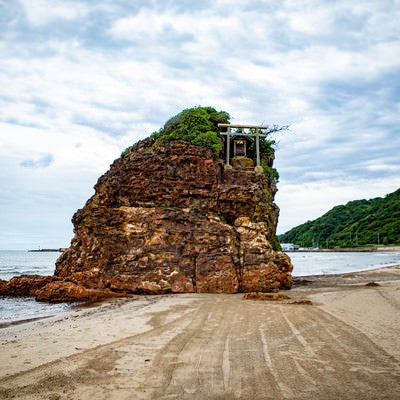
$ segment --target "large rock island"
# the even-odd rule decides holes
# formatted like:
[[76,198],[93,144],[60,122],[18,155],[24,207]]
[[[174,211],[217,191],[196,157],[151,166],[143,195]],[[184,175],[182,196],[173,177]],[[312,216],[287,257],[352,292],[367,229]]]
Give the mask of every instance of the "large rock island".
[[[259,167],[254,169],[252,160],[245,156],[232,157],[232,165],[227,165],[225,155],[227,147],[219,136],[220,148],[193,144],[193,141],[176,139],[163,141],[155,135],[129,148],[111,166],[108,172],[100,177],[95,187],[95,193],[73,217],[74,239],[57,261],[54,276],[43,279],[43,285],[36,284],[33,294],[41,301],[68,301],[82,299],[95,299],[144,293],[151,294],[196,292],[227,293],[260,291],[264,292],[290,288],[292,283],[290,258],[280,251],[275,233],[279,210],[273,201],[276,190],[275,180]],[[2,286],[4,292],[17,294],[21,279],[31,279],[17,277]],[[270,151],[264,158],[268,169],[272,167],[273,155]]]

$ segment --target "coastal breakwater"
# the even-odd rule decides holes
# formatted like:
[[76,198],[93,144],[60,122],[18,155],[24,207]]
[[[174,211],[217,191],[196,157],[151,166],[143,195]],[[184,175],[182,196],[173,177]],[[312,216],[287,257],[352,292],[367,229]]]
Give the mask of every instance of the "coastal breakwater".
[[33,249],[27,251],[29,252],[62,252],[66,250],[66,248],[44,248],[42,249]]

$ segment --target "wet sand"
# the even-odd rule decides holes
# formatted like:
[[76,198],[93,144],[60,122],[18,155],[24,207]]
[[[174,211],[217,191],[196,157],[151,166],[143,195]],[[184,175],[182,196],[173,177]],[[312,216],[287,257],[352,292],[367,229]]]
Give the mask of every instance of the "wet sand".
[[294,301],[309,299],[313,304],[293,304],[289,302],[243,300],[243,295],[190,294],[155,296],[141,296],[104,302],[95,307],[79,308],[65,314],[0,329],[0,399],[9,399],[257,399],[398,399],[400,392],[400,349],[398,335],[400,327],[400,266],[356,273],[297,278],[294,289],[284,292]]

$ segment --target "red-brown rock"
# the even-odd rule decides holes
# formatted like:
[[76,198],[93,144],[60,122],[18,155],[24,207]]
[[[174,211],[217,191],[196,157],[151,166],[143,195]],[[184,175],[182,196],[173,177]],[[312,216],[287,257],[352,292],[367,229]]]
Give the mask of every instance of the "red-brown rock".
[[273,202],[276,187],[262,174],[256,174],[253,170],[225,168],[222,159],[214,160],[209,149],[191,145],[186,142],[176,141],[164,146],[154,146],[153,140],[149,139],[140,143],[126,156],[115,161],[108,172],[100,178],[95,188],[97,193],[73,217],[75,236],[70,246],[57,261],[56,276],[89,288],[110,290],[122,293],[167,293],[198,292],[231,293],[242,291],[275,291],[281,288],[290,288],[292,281],[290,259],[284,254],[273,249],[270,242],[275,238],[278,209]]
[[13,296],[35,296],[37,291],[49,283],[58,280],[59,278],[52,276],[30,275],[23,275],[14,277],[9,281],[0,281],[0,295]]
[[2,296],[6,296],[13,295],[13,292],[11,295],[10,291],[8,283],[9,282],[2,279],[0,279],[0,295]]
[[151,138],[139,143],[128,153],[114,162],[109,171],[98,180],[93,197],[73,217],[74,237],[69,248],[65,250],[56,263],[55,277],[49,277],[50,281],[28,290],[42,301],[65,301],[95,299],[138,293],[154,294],[196,292],[228,293],[256,291],[269,292],[291,287],[292,283],[290,258],[270,245],[276,241],[275,232],[279,210],[273,202],[276,189],[274,182],[268,180],[264,174],[245,168],[226,168],[222,159],[213,159],[211,150],[180,141],[155,146]]
[[87,288],[81,285],[78,285],[72,282],[62,281],[55,281],[48,284],[36,291],[35,296],[38,301],[60,302],[77,301],[94,301],[126,296],[126,294],[117,293],[107,289],[93,289]]
[[247,300],[258,300],[279,301],[291,299],[285,294],[281,293],[273,293],[253,292],[249,292],[244,295],[243,298]]

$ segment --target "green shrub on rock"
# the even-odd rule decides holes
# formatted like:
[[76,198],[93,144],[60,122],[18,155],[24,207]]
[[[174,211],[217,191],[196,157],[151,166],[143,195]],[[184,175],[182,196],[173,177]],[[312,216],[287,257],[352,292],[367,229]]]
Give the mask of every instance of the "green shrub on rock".
[[266,176],[269,181],[273,181],[276,183],[278,183],[279,179],[279,175],[278,171],[274,168],[267,165],[266,163],[262,162],[261,165],[264,171],[265,176]]
[[229,114],[223,111],[218,111],[211,107],[197,107],[186,109],[180,113],[168,120],[160,130],[151,135],[156,140],[156,144],[167,143],[173,140],[185,140],[195,145],[201,146],[209,148],[213,151],[213,155],[217,157],[222,148],[219,138],[219,134],[218,123],[229,123]]

